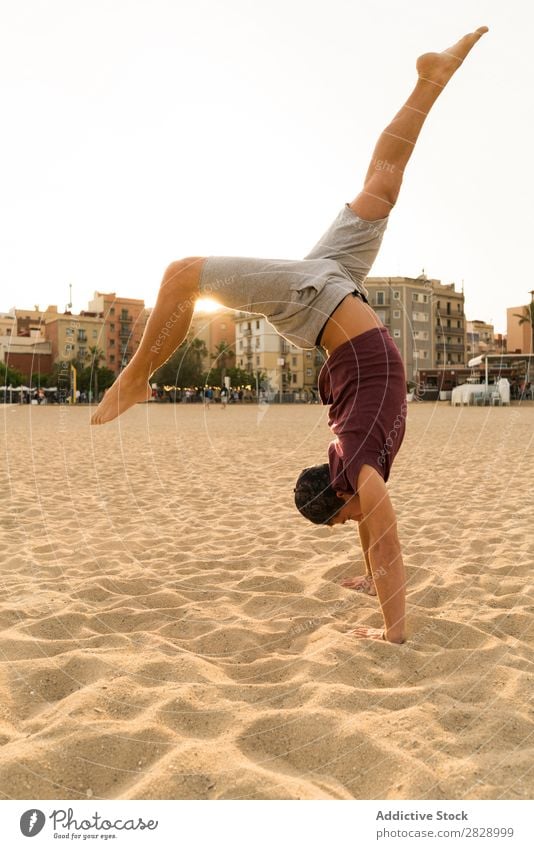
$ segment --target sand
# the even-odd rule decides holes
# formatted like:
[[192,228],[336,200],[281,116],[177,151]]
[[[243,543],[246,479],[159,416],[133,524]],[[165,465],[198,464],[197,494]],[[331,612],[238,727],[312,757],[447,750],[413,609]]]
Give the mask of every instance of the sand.
[[0,602],[0,792],[3,798],[240,799],[443,799],[532,798],[534,781],[532,465],[534,407],[454,408],[441,404],[411,404],[406,441],[395,463],[389,486],[397,511],[409,578],[409,641],[403,646],[357,641],[347,633],[356,623],[381,624],[376,600],[339,587],[341,577],[362,573],[363,562],[354,522],[330,531],[306,523],[292,506],[292,485],[302,466],[324,461],[329,437],[325,407],[313,406],[203,408],[199,406],[140,405],[109,426],[89,428],[90,408],[4,407],[2,562],[3,586]]

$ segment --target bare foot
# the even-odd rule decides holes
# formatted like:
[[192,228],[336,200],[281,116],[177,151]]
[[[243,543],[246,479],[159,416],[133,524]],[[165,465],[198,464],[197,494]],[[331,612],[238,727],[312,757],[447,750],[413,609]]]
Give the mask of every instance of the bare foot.
[[440,53],[426,53],[418,58],[416,66],[419,77],[440,87],[444,87],[461,64],[477,41],[488,31],[488,27],[482,26],[472,33],[467,34],[454,45]]
[[152,391],[149,385],[145,382],[138,383],[133,381],[127,377],[125,371],[106,392],[93,415],[91,419],[91,424],[102,424],[112,420],[120,415],[133,405],[150,399],[152,395]]
[[372,596],[376,596],[376,589],[372,577],[366,575],[358,577],[345,579],[341,581],[341,585],[346,588],[355,590],[357,592],[364,593]]

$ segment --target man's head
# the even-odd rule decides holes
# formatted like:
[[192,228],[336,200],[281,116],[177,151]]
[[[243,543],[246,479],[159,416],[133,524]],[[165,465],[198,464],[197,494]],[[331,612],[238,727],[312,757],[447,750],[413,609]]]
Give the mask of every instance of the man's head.
[[358,495],[351,495],[334,490],[331,484],[328,463],[303,469],[297,480],[294,491],[296,507],[303,516],[316,524],[330,525],[340,524],[350,519],[358,520],[362,518]]

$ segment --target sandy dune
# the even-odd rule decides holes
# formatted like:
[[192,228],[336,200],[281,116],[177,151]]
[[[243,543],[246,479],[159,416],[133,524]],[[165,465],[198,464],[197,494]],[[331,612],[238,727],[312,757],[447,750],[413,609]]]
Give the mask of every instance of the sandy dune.
[[411,406],[406,439],[389,485],[396,506],[409,576],[410,641],[402,647],[354,640],[346,631],[356,623],[380,624],[376,601],[341,588],[338,579],[363,571],[356,525],[321,530],[302,520],[292,505],[292,485],[302,466],[324,461],[329,437],[325,407],[212,408],[141,405],[110,426],[89,428],[90,409],[3,407],[4,418],[1,624],[0,789],[3,798],[344,798],[532,798],[534,787],[532,442],[534,406],[488,409],[422,404]]

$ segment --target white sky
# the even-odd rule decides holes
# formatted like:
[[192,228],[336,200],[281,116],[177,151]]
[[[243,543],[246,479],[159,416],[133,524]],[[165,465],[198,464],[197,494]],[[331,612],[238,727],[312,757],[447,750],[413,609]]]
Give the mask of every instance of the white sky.
[[465,283],[467,317],[494,321],[497,330],[506,330],[505,308],[527,302],[534,280],[531,259],[534,128],[533,119],[532,7],[523,0],[449,0],[441,5],[423,0],[327,0],[218,0],[2,0],[0,39],[0,106],[4,124],[0,145],[0,309],[68,302],[68,284],[72,282],[74,310],[84,309],[95,288],[154,302],[163,270],[170,261],[184,256],[216,254],[299,258],[308,251],[341,207],[358,192],[377,136],[409,94],[415,79],[414,62],[418,53],[443,48],[483,23],[491,28],[439,100],[424,129],[372,274],[417,276],[422,271],[445,282]]

